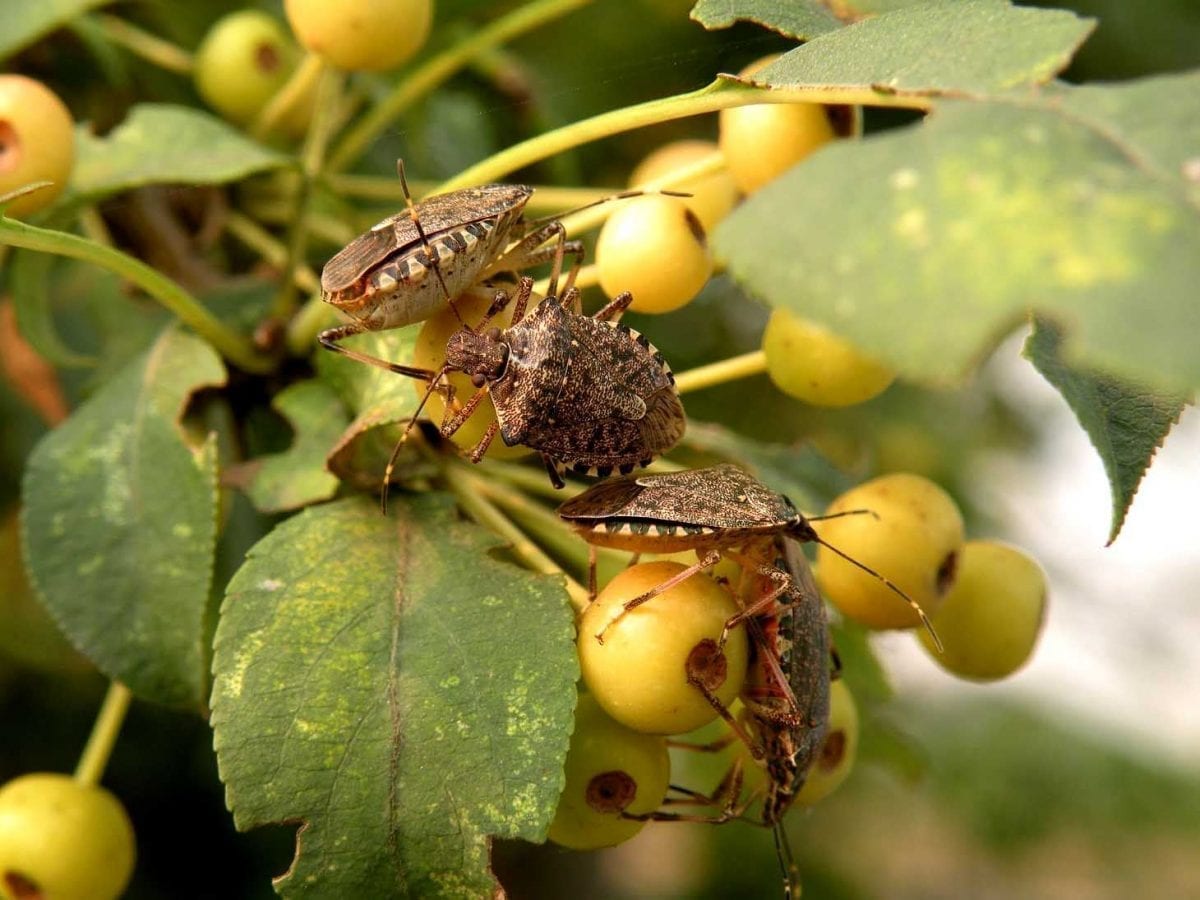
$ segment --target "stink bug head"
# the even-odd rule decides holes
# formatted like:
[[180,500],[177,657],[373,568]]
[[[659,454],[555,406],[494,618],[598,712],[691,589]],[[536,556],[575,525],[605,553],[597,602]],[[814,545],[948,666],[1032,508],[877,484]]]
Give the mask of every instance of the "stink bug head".
[[507,366],[510,350],[499,328],[492,328],[482,335],[465,328],[452,335],[446,346],[446,367],[451,370],[460,371],[470,375],[474,384],[478,387],[502,377]]

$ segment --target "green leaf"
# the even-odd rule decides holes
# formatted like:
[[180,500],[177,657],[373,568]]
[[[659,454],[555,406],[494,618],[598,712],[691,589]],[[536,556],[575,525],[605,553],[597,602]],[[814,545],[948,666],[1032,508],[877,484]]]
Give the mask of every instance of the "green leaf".
[[860,86],[890,94],[925,95],[986,95],[1023,85],[1044,83],[1063,69],[1094,27],[1094,20],[1081,18],[1068,11],[1015,7],[1002,0],[935,0],[869,18],[823,35],[788,53],[752,76],[755,82],[783,86],[817,85]]
[[485,897],[498,887],[489,870],[489,837],[506,836],[543,840],[561,788],[578,673],[571,613],[561,581],[529,573],[491,558],[497,541],[477,526],[461,521],[446,495],[395,495],[387,518],[369,498],[357,497],[307,509],[279,526],[256,546],[229,586],[216,637],[212,718],[220,771],[238,829],[276,822],[301,823],[295,862],[276,885],[285,897]]
[[[411,379],[321,348],[317,352],[316,365],[318,376],[330,386],[353,412],[361,414],[373,411],[396,411],[394,421],[412,414],[420,400]],[[403,328],[357,335],[343,342],[349,348],[380,359],[408,364],[421,326],[417,324]]]
[[709,30],[727,28],[739,21],[749,21],[797,40],[807,40],[838,28],[842,25],[825,4],[816,0],[796,0],[790,3],[780,3],[776,0],[697,0],[689,16]]
[[205,686],[202,622],[211,576],[216,529],[217,471],[211,441],[198,452],[186,446],[177,421],[190,395],[199,388],[223,384],[226,375],[219,359],[207,344],[179,330],[167,330],[147,353],[134,360],[59,427],[47,434],[31,454],[23,485],[24,507],[22,525],[25,555],[36,590],[68,638],[109,676],[123,682],[141,696],[172,704],[197,704],[203,701]]
[[292,424],[295,435],[294,443],[284,452],[254,460],[246,491],[259,512],[282,512],[331,498],[337,490],[339,480],[324,467],[326,457],[348,423],[345,408],[332,389],[318,381],[311,380],[294,384],[278,394],[272,401],[272,406]]
[[1185,398],[1157,393],[1151,389],[1072,365],[1063,355],[1063,331],[1051,323],[1039,320],[1025,345],[1024,354],[1047,380],[1063,395],[1101,457],[1110,485],[1112,496],[1112,517],[1108,544],[1116,539],[1141,481],[1154,455],[1179,417],[1187,402]]
[[935,383],[956,380],[1033,308],[1068,324],[1077,363],[1137,381],[1183,390],[1200,382],[1200,356],[1194,348],[1200,322],[1194,287],[1200,282],[1200,214],[1186,187],[1188,148],[1200,147],[1200,72],[1102,88],[1063,88],[1031,96],[977,104],[943,102],[926,122],[856,142],[834,142],[752,196],[717,228],[714,239],[734,278],[767,302],[824,323],[914,380]]
[[4,59],[82,14],[105,4],[111,0],[38,0],[38,2],[7,2],[0,4],[0,60]]
[[83,125],[77,132],[77,155],[69,187],[72,199],[93,201],[115,193],[151,184],[219,184],[238,180],[255,173],[290,165],[291,160],[254,142],[222,121],[208,113],[182,106],[144,103],[134,107],[119,126],[103,137],[96,137]]

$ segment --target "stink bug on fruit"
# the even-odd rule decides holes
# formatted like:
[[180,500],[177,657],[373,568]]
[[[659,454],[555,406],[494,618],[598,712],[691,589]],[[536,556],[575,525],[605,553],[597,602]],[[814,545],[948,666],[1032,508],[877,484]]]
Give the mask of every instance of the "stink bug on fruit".
[[[452,435],[489,394],[498,417],[468,456],[477,463],[497,433],[508,446],[525,445],[540,453],[555,487],[563,487],[562,470],[605,476],[646,465],[681,439],[686,422],[672,372],[662,356],[645,337],[617,321],[632,299],[627,293],[616,298],[591,317],[578,313],[579,291],[570,287],[558,298],[551,292],[525,317],[525,309],[532,295],[533,280],[523,277],[514,299],[500,290],[487,315],[475,328],[465,327],[450,337],[445,364],[439,371],[392,365],[392,370],[430,383],[415,418],[433,391],[443,389],[449,396],[441,434]],[[451,370],[468,373],[478,390],[460,407],[455,406],[452,387],[440,383]],[[514,302],[513,324],[506,329],[488,328],[488,322],[510,303]],[[384,478],[387,486],[396,457],[395,453]]]
[[[673,744],[682,749],[717,751],[740,738],[763,771],[764,784],[743,794],[743,757],[737,757],[714,792],[710,795],[678,789],[683,798],[668,798],[667,805],[686,803],[723,807],[717,814],[705,815],[659,810],[635,818],[720,824],[735,819],[745,819],[772,829],[788,898],[798,891],[796,869],[782,821],[820,753],[828,726],[830,710],[831,650],[825,607],[805,559],[796,544],[780,535],[753,540],[746,550],[747,560],[785,573],[789,577],[782,592],[772,578],[747,569],[737,591],[743,607],[740,617],[749,627],[754,655],[739,697],[744,707],[736,718],[728,709],[720,712],[732,729],[726,737],[707,745]],[[757,801],[762,801],[758,815],[746,816]]]
[[[758,539],[780,535],[798,542],[816,542],[877,578],[915,610],[936,643],[938,639],[928,618],[919,605],[886,577],[845,555],[820,537],[809,523],[828,517],[805,518],[787,497],[775,492],[735,465],[723,464],[707,468],[610,480],[596,485],[560,506],[557,513],[592,546],[639,552],[668,553],[694,549],[700,561],[650,592],[627,602],[625,610],[632,609],[702,569],[713,566],[725,555],[747,568],[776,579],[782,593],[791,578],[783,571],[751,562],[740,550]],[[836,515],[871,514],[869,510],[851,510]],[[594,564],[588,580],[594,593]]]

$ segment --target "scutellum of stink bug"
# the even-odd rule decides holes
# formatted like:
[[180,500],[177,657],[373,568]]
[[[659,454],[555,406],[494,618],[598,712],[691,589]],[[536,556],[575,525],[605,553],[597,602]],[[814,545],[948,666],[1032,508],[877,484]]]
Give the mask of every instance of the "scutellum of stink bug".
[[[625,603],[625,613],[727,556],[746,568],[776,580],[780,592],[786,589],[791,577],[780,570],[754,562],[743,552],[746,546],[765,537],[782,536],[801,543],[818,543],[879,580],[914,609],[940,650],[941,644],[924,610],[888,578],[838,550],[820,537],[810,523],[831,517],[804,517],[787,497],[770,489],[737,465],[723,464],[701,469],[613,479],[597,484],[558,507],[558,514],[586,540],[592,549],[589,582],[590,596],[595,594],[594,547],[606,547],[633,552],[669,553],[689,550],[696,551],[699,561],[657,587]],[[833,515],[875,515],[869,510],[850,510]],[[620,615],[606,624],[607,629],[620,619]],[[595,637],[603,641],[603,631]]]
[[[740,696],[744,709],[736,718],[713,697],[708,697],[731,728],[726,737],[710,744],[694,745],[673,741],[673,747],[713,752],[741,739],[765,774],[764,786],[742,797],[742,758],[738,756],[711,795],[676,788],[684,797],[667,799],[666,805],[697,804],[724,807],[718,814],[704,815],[661,810],[635,818],[720,824],[737,819],[771,828],[784,882],[785,898],[798,891],[798,876],[783,820],[820,752],[829,724],[832,651],[825,608],[806,560],[796,544],[781,535],[753,540],[745,549],[746,557],[759,569],[744,569],[736,593],[743,608],[736,618],[747,623],[755,652]],[[781,591],[776,579],[760,573],[768,567],[788,575]],[[747,811],[761,800],[759,815],[748,819]],[[689,680],[703,677],[703,673],[688,672]]]

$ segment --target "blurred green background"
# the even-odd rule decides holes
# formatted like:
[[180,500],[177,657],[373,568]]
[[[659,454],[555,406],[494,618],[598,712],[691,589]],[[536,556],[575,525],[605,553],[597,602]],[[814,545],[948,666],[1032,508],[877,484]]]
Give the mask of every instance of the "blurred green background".
[[[890,699],[871,673],[850,670],[851,686],[866,694],[864,742],[859,768],[848,784],[814,811],[795,811],[789,825],[809,898],[910,897],[1200,897],[1200,763],[1175,765],[1167,755],[1048,708],[998,699],[985,689]],[[691,89],[788,43],[749,25],[709,35],[687,19],[688,0],[604,0],[516,42],[482,66],[459,75],[377,142],[362,170],[386,174],[400,155],[421,179],[442,178],[520,138],[608,109]],[[135,702],[104,781],[129,807],[139,839],[139,860],[130,898],[271,897],[270,878],[286,869],[293,845],[288,827],[237,835],[225,810],[206,724],[197,716]],[[814,415],[746,383],[705,392],[689,402],[689,413],[777,441],[812,437],[859,477],[879,468],[919,467],[960,494],[976,457],[999,446],[1035,447],[1048,440],[1037,420],[1019,414],[987,375],[949,395],[899,389],[860,410]],[[60,643],[32,604],[21,575],[14,520],[24,459],[44,429],[39,419],[5,383],[0,385],[0,783],[26,770],[72,770],[104,690],[104,681]],[[623,847],[591,855],[509,842],[497,847],[497,871],[513,898],[769,897],[781,887],[769,833],[736,823],[725,827],[655,825]],[[1123,79],[1200,65],[1200,5],[1193,0],[1079,0],[1057,4],[1100,19],[1100,26],[1065,76],[1074,81]],[[111,126],[134,99],[198,103],[189,83],[104,48],[86,27],[61,30],[9,61],[7,68],[44,79],[66,97],[76,117]],[[675,321],[671,330],[649,328],[677,371],[713,356],[714,346],[734,352],[755,347],[766,314],[719,278]],[[648,129],[572,151],[519,175],[524,181],[621,186],[631,168],[649,149],[678,136],[715,136],[715,116]],[[243,3],[119,3],[113,10],[185,46],[193,48],[212,20]],[[514,4],[458,0],[441,4],[456,20],[487,19]],[[73,401],[87,394],[90,373],[76,370],[65,383]],[[996,530],[992,518],[967,504],[973,530]],[[1122,659],[1133,679],[1152,647]],[[242,547],[270,523],[256,522],[239,538]],[[868,115],[868,128],[889,124],[887,117]],[[230,539],[227,556],[237,559],[238,539]]]

